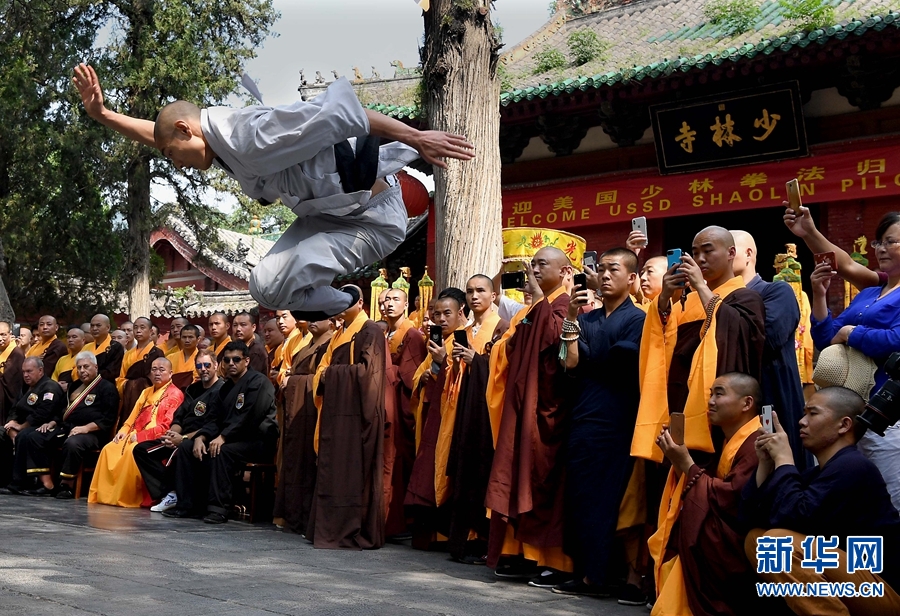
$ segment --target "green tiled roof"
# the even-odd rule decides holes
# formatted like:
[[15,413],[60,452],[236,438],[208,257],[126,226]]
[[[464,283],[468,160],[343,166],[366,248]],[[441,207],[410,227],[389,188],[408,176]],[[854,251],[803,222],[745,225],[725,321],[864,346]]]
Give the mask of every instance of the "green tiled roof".
[[[868,32],[900,27],[900,0],[827,0],[835,9],[836,25],[807,32],[799,31],[797,25],[784,20],[778,0],[763,0],[760,6],[760,15],[748,32],[734,36],[729,35],[725,26],[709,22],[702,12],[708,0],[647,0],[571,19],[562,28],[543,38],[543,42],[530,45],[526,54],[520,53],[505,67],[513,85],[501,94],[500,103],[504,106],[523,101],[611,86],[624,82],[630,83],[736,62],[743,59],[817,45],[850,37],[861,37]],[[610,48],[603,57],[582,66],[570,65],[544,74],[534,74],[535,54],[549,46],[567,53],[566,40],[571,32],[591,28]],[[415,106],[373,103],[366,107],[399,119],[418,119],[420,110]]]

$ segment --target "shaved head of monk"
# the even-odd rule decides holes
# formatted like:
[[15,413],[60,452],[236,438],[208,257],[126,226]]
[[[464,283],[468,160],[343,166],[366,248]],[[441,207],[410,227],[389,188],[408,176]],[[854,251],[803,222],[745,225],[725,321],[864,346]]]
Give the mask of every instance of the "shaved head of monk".
[[390,289],[384,295],[381,310],[386,319],[395,321],[400,319],[408,308],[408,297],[406,292],[401,289]]
[[657,256],[649,259],[644,263],[640,273],[640,280],[641,292],[644,298],[651,300],[655,299],[660,293],[662,289],[662,283],[663,277],[668,268],[666,256]]
[[732,266],[735,256],[735,245],[733,236],[728,230],[718,226],[711,226],[702,230],[694,239],[692,246],[692,255],[709,287],[713,290],[734,277]]
[[363,311],[363,294],[361,289],[355,285],[349,284],[341,287],[340,290],[356,298],[355,303],[337,317],[343,320],[345,327],[348,327],[353,320]]
[[546,247],[539,250],[532,259],[531,266],[534,277],[545,296],[555,291],[562,286],[567,275],[571,274],[573,270],[571,263],[563,251],[554,247]]
[[200,119],[201,109],[188,101],[176,101],[162,108],[157,117],[154,126],[154,138],[157,147],[165,157],[170,159],[178,169],[189,168],[204,170],[209,168],[216,156],[209,146],[202,132]]
[[732,230],[731,233],[733,237],[735,244],[736,255],[733,264],[733,271],[736,276],[743,276],[745,271],[749,268],[750,272],[755,273],[757,258],[757,249],[754,237],[745,231],[739,230]]

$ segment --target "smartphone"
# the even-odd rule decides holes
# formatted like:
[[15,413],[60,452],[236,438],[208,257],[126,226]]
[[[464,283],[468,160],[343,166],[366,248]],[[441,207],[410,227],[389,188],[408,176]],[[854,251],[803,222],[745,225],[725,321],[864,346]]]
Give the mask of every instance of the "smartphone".
[[576,273],[573,277],[573,283],[577,286],[581,286],[579,290],[583,290],[587,289],[587,278],[586,274],[582,273]]
[[[633,231],[638,231],[642,233],[645,237],[648,237],[647,222],[646,217],[642,216],[640,217],[632,218],[632,227]],[[644,245],[646,246],[646,241]]]
[[469,349],[468,335],[465,330],[454,330],[454,339],[455,343],[465,348]]
[[669,431],[674,442],[679,445],[684,445],[685,417],[684,413],[670,413],[669,418]]
[[814,256],[814,261],[817,266],[821,263],[828,263],[834,272],[836,269],[836,257],[833,251],[821,253],[816,253]]
[[795,214],[800,215],[802,203],[800,193],[800,188],[798,179],[795,178],[785,183],[789,206],[794,210]]
[[429,328],[429,338],[434,344],[441,347],[444,343],[443,335],[442,331],[442,327],[438,325],[431,325]]
[[12,336],[17,339],[20,335],[21,331],[21,324],[19,323],[14,323],[12,329]]
[[520,289],[524,287],[526,278],[525,273],[526,272],[521,271],[517,272],[506,272],[501,274],[501,289]]
[[[667,256],[667,269],[670,271],[673,266],[681,264],[682,250],[677,248],[668,250],[666,254]],[[684,283],[682,283],[678,286],[684,286]]]
[[586,251],[584,254],[583,263],[586,268],[590,268],[593,272],[597,272],[598,255],[597,251]]
[[763,428],[766,433],[770,434],[774,433],[773,414],[773,405],[765,405],[762,407],[761,418],[761,422]]

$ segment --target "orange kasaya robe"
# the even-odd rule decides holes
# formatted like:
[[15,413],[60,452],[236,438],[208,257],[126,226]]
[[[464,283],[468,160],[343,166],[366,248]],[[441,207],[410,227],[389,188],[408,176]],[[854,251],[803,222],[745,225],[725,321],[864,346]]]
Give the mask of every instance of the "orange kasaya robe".
[[137,347],[126,351],[123,359],[119,377],[116,380],[116,385],[121,399],[129,369],[135,364],[144,359],[156,346],[149,342],[141,349]]
[[[152,386],[145,389],[135,404],[133,410],[119,432],[125,438],[118,443],[110,442],[102,449],[91,484],[88,502],[125,507],[139,507],[144,500],[144,486],[142,477],[133,457],[133,450],[136,444],[157,438],[168,430],[175,412],[184,399],[183,392],[170,382],[156,390]],[[132,442],[132,436],[137,439]]]
[[[684,410],[685,418],[685,445],[690,449],[712,453],[714,449],[707,417],[707,402],[711,385],[718,375],[728,372],[743,372],[759,378],[764,337],[765,310],[760,295],[746,288],[741,277],[734,277],[712,291],[721,298],[707,324],[705,308],[696,293],[689,294],[682,310],[681,302],[674,302],[668,321],[664,328],[659,314],[657,297],[649,306],[641,340],[640,369],[641,397],[631,451],[632,456],[661,463],[663,454],[655,442],[671,412]],[[682,356],[693,354],[685,383],[672,378],[673,357],[676,353]],[[672,385],[687,393],[682,408],[669,409],[673,400]]]
[[[736,519],[739,494],[748,480],[753,480],[757,461],[753,448],[761,423],[757,415],[738,430],[732,438],[725,442],[715,472],[715,478],[701,475],[689,492],[685,494],[684,488],[688,480],[700,471],[696,464],[690,472],[677,478],[674,469],[670,469],[658,515],[658,528],[648,541],[649,551],[654,560],[657,599],[651,612],[652,616],[692,616],[691,603],[696,602],[704,587],[725,586],[730,578],[736,578],[742,573],[749,573],[749,564],[745,560],[743,552],[743,537],[728,526],[721,513],[727,513],[731,519]],[[717,581],[709,579],[692,581],[694,591],[689,591],[685,575],[697,575],[696,559],[714,556],[697,553],[698,536],[704,533],[711,537],[706,545],[723,552],[735,552],[737,567],[731,567],[727,553],[718,555],[724,562],[714,569],[724,579]],[[705,613],[727,613],[728,604],[713,607],[707,597]],[[683,547],[689,554],[669,556],[666,552],[672,544]],[[735,465],[735,458],[742,447],[745,452],[738,469]],[[735,594],[719,588],[711,588],[718,594]],[[691,537],[672,537],[677,523],[677,532]],[[752,589],[752,579],[745,584]]]
[[[565,423],[558,406],[560,399],[552,383],[559,366],[557,357],[562,321],[567,313],[568,297],[564,288],[559,288],[549,296],[525,308],[514,317],[505,335],[494,345],[491,355],[491,377],[487,395],[496,450],[485,504],[491,511],[491,530],[489,543],[488,566],[496,567],[501,556],[521,555],[541,566],[569,572],[573,571],[573,562],[562,550],[562,490],[561,461],[555,460]],[[521,340],[514,336],[527,327]],[[543,484],[539,492],[534,490],[535,484]],[[548,483],[554,483],[553,489],[548,489]]]
[[198,351],[195,349],[189,358],[185,359],[183,351],[179,350],[166,356],[172,363],[172,379],[181,389],[185,389],[192,383],[199,381],[200,377],[195,365]]

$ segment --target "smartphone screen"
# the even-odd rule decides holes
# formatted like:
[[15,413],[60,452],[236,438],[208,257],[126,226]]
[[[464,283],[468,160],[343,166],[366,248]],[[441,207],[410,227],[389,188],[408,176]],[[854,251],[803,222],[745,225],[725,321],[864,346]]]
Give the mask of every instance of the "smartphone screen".
[[586,274],[582,273],[578,273],[573,276],[573,282],[575,286],[580,286],[580,290],[587,289],[587,279]]
[[[675,249],[671,249],[667,251],[667,269],[671,270],[673,266],[681,264],[682,250],[677,248]],[[682,284],[678,286],[684,286],[684,282]]]
[[597,272],[597,268],[598,254],[596,251],[586,251],[584,254],[583,263],[586,268],[590,268],[593,272]]
[[442,327],[438,325],[431,325],[429,328],[429,337],[432,342],[438,346],[442,346],[444,341],[443,338]]
[[525,285],[525,272],[506,272],[501,274],[501,287],[504,289],[522,289]]
[[454,339],[455,343],[466,348],[469,348],[468,337],[466,330],[454,330]]

